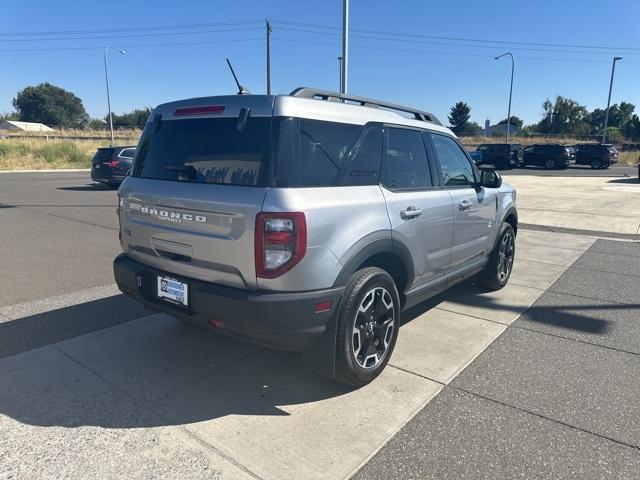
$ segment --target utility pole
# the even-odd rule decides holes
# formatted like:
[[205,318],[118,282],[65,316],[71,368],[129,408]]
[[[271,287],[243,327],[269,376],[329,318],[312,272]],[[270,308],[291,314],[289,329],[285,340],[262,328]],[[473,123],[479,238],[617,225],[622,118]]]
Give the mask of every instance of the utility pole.
[[266,65],[267,73],[266,71],[267,81],[267,95],[271,95],[271,83],[270,60],[270,38],[272,29],[268,20],[265,20],[266,24]]
[[612,91],[612,87],[614,76],[615,70],[615,66],[617,61],[622,59],[622,57],[614,57],[612,65],[610,84],[608,98],[606,111],[605,115],[604,128],[602,142],[603,144],[606,143],[608,123],[609,112],[610,106],[610,102]]
[[511,106],[513,85],[514,69],[514,60],[513,55],[509,52],[506,53],[495,57],[494,56],[494,60],[497,60],[507,55],[509,55],[511,59],[511,66],[512,64],[511,73],[510,89],[509,96],[508,111],[507,122],[506,139],[506,143],[509,143],[510,137],[511,115]]
[[342,67],[341,90],[342,95],[347,93],[348,75],[348,33],[349,21],[348,17],[349,11],[349,0],[343,0],[343,26],[342,49]]

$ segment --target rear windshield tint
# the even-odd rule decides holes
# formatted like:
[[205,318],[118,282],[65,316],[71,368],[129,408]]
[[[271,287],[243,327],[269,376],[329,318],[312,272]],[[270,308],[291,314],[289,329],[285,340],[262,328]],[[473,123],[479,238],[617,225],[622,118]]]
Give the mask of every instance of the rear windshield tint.
[[337,185],[369,185],[378,183],[382,145],[381,127],[373,125],[364,126],[286,117],[249,117],[244,126],[235,118],[225,117],[160,121],[147,124],[139,145],[131,176],[164,180],[249,186],[302,187],[317,187]]
[[114,150],[110,148],[102,149],[102,148],[97,150],[93,158],[94,163],[95,162],[99,162],[106,161],[110,160],[114,151]]
[[259,185],[265,159],[269,156],[270,118],[251,118],[243,127],[236,118],[224,118],[220,119],[204,118],[165,121],[147,124],[138,148],[138,154],[134,163],[132,176],[166,180],[237,185]]

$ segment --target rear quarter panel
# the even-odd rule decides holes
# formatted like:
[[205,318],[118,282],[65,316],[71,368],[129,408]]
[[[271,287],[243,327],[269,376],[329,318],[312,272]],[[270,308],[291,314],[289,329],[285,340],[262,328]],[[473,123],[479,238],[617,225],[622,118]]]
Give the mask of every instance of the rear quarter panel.
[[391,239],[390,224],[383,195],[378,185],[372,186],[305,188],[273,188],[268,191],[264,201],[262,210],[266,212],[287,211],[291,212],[300,211],[305,213],[308,234],[306,254],[302,261],[291,270],[280,277],[273,279],[258,279],[258,287],[262,289],[281,291],[304,291],[328,288],[333,285],[343,266],[364,246],[380,238]]

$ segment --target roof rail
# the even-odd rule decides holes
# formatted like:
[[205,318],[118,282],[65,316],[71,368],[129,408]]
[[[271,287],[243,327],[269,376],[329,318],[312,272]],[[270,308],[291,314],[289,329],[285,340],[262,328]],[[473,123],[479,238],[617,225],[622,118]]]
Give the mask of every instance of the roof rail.
[[382,108],[397,112],[401,112],[410,114],[417,120],[433,123],[438,125],[442,125],[435,115],[428,112],[388,102],[381,101],[369,98],[350,95],[332,91],[306,87],[299,87],[291,92],[289,95],[294,97],[314,99],[336,102],[355,103],[365,107],[378,108]]

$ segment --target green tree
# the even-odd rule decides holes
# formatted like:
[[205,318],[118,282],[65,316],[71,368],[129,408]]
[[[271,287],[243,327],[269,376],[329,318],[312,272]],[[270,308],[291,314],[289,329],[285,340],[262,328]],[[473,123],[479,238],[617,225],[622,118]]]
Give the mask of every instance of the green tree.
[[554,104],[548,98],[543,104],[543,118],[538,124],[536,129],[539,133],[552,134],[576,134],[581,135],[589,133],[591,129],[588,110],[583,106],[579,105],[576,101],[561,96],[557,96]]
[[[510,120],[511,125],[517,127],[517,128],[521,128],[522,127],[524,122],[518,117],[516,116],[512,116],[511,115]],[[507,120],[506,118],[497,123],[499,124],[497,125],[505,125],[507,124]]]
[[[113,114],[113,127],[144,127],[148,118],[152,111],[152,108],[146,107],[142,109],[137,109],[130,112],[119,115]],[[105,122],[109,122],[108,114],[105,118]]]
[[0,122],[2,122],[8,120],[19,120],[19,116],[17,112],[0,112]]
[[469,127],[470,112],[471,110],[469,106],[464,102],[460,101],[455,104],[451,109],[448,118],[450,125],[452,131],[457,134],[465,133]]
[[13,101],[13,105],[17,112],[21,121],[40,122],[51,126],[74,127],[83,127],[88,123],[89,117],[80,99],[76,95],[61,88],[47,83],[42,83],[35,86],[29,86],[18,92]]

